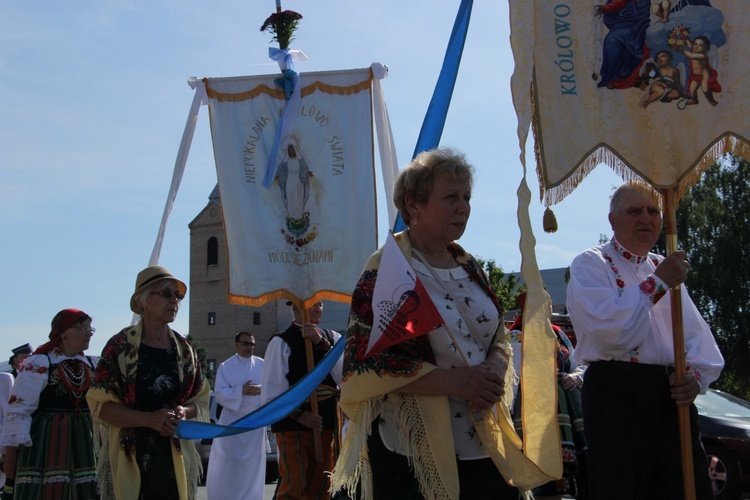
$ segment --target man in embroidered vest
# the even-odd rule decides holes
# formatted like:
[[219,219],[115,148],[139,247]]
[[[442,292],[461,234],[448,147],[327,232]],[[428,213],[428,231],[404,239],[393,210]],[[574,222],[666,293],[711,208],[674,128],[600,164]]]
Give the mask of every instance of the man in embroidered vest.
[[[337,423],[338,385],[341,381],[342,366],[340,361],[317,389],[318,413],[312,412],[309,402],[305,402],[288,416],[272,425],[278,448],[279,482],[275,496],[276,500],[306,499],[315,500],[329,498],[330,479],[328,474],[333,468],[332,446],[334,434],[338,429]],[[309,338],[313,346],[314,364],[318,363],[342,336],[333,330],[322,330],[317,327],[322,318],[323,302],[318,302],[308,309],[308,322],[303,324],[302,313],[296,306],[288,302],[292,307],[294,321],[285,331],[275,334],[271,339],[265,352],[262,381],[263,391],[261,395],[264,404],[282,394],[308,373],[304,340]],[[321,433],[323,461],[317,463],[314,442],[314,430]]]
[[589,365],[582,393],[585,432],[589,448],[590,491],[592,500],[683,499],[683,492],[677,406],[689,406],[697,499],[713,499],[706,457],[699,438],[696,409],[693,402],[698,393],[704,393],[711,382],[717,379],[723,367],[723,360],[712,334],[685,289],[681,287],[687,372],[675,374],[670,299],[666,293],[669,288],[684,283],[689,267],[682,250],[666,258],[649,252],[658,239],[662,224],[661,212],[644,189],[635,184],[625,184],[617,189],[611,198],[609,220],[615,236],[609,242],[584,251],[571,264],[567,298],[567,307],[578,339],[575,354],[577,363]]

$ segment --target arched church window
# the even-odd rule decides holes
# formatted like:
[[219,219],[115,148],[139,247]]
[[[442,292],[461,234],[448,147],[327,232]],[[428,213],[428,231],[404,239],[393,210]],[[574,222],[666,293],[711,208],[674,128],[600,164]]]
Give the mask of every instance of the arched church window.
[[218,241],[216,237],[212,237],[208,239],[207,248],[207,266],[214,266],[218,264]]

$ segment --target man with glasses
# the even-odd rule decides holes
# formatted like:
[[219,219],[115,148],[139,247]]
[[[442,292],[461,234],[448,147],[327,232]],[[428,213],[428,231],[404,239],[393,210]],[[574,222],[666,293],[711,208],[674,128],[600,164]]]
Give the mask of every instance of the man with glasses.
[[[206,485],[208,498],[263,498],[265,479],[267,443],[265,427],[247,432],[214,440],[212,445],[208,468]],[[256,342],[254,336],[246,331],[240,331],[235,335],[234,342],[236,354],[225,361],[218,368],[214,391],[216,401],[224,407],[217,423],[224,425],[232,422],[250,413],[261,406],[261,384],[263,359],[253,354]]]

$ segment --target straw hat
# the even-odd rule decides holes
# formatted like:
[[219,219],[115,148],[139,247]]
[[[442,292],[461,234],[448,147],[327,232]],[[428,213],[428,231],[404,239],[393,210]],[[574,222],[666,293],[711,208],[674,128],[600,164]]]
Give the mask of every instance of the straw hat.
[[185,295],[187,291],[187,287],[185,283],[176,278],[165,268],[161,266],[150,266],[138,273],[136,280],[135,290],[130,300],[130,307],[133,312],[137,314],[143,314],[136,300],[136,296],[142,292],[147,287],[159,281],[170,280],[176,283],[180,294]]

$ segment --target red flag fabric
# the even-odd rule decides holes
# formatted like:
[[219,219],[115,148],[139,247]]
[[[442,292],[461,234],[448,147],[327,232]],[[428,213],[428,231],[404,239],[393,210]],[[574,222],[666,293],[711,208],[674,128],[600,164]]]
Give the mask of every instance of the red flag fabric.
[[392,233],[389,233],[383,252],[378,275],[373,292],[373,311],[374,317],[373,326],[365,357],[369,356],[397,343],[426,334],[445,323],[418,277],[398,245]]

